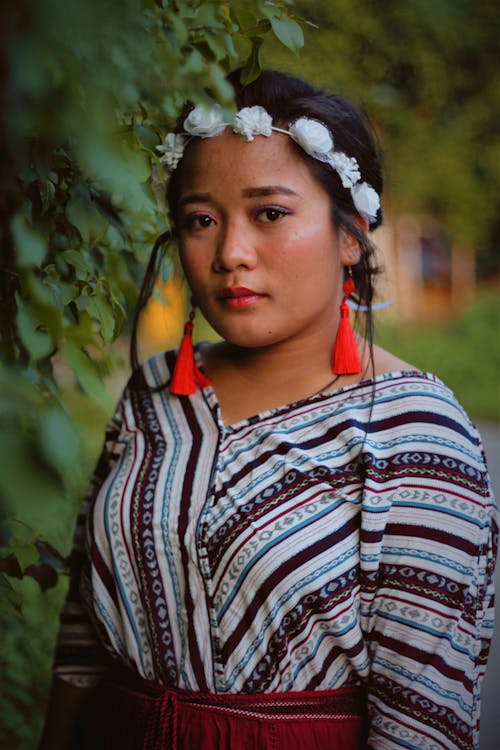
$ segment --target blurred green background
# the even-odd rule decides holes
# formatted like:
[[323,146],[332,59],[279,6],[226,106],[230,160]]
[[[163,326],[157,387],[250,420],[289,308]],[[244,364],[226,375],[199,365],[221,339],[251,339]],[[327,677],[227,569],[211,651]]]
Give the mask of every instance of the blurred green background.
[[[1,591],[0,610],[0,744],[8,750],[34,748],[47,695],[58,611],[67,585],[65,567],[76,511],[101,445],[103,428],[127,376],[127,349],[131,311],[153,241],[168,224],[161,193],[162,175],[155,148],[171,127],[184,99],[205,100],[207,90],[225,106],[231,107],[231,94],[224,81],[225,72],[242,62],[249,79],[264,65],[289,70],[359,101],[373,122],[384,152],[387,177],[384,205],[389,231],[373,239],[387,249],[383,296],[394,296],[394,306],[377,314],[377,341],[416,366],[437,373],[453,390],[474,419],[500,421],[499,259],[500,149],[496,133],[500,92],[496,5],[468,0],[348,0],[289,2],[197,0],[170,2],[147,0],[43,0],[21,0],[2,9],[0,171],[2,182],[0,228],[2,242],[0,404]],[[143,353],[176,344],[184,306],[183,290],[172,280],[166,285],[167,306],[152,308],[143,326]],[[417,302],[410,308],[398,282],[404,271]],[[453,257],[467,258],[466,273],[453,272]],[[166,283],[176,265],[172,258],[161,270]],[[425,270],[435,251],[445,265]]]

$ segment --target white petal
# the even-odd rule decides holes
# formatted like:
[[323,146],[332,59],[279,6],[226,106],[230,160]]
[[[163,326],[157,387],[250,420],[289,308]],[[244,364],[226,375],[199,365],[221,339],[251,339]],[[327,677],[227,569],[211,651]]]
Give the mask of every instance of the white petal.
[[359,183],[351,188],[351,194],[355,207],[359,214],[366,217],[371,221],[375,221],[380,205],[380,198],[376,191],[368,183],[364,182],[363,183]]

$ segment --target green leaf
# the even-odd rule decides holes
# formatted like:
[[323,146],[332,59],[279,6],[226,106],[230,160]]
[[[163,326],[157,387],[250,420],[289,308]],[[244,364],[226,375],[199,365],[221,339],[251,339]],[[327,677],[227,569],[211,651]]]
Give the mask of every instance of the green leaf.
[[53,407],[42,412],[38,420],[39,443],[46,460],[62,475],[72,475],[75,471],[78,475],[78,463],[80,443],[77,432],[66,413],[61,408]]
[[261,48],[264,41],[262,37],[252,37],[252,48],[241,74],[241,80],[244,85],[249,84],[259,76],[262,69]]
[[220,36],[206,31],[204,35],[205,40],[217,61],[221,61],[226,57],[227,53],[224,43]]
[[50,179],[40,179],[39,190],[41,199],[42,207],[42,214],[46,213],[49,207],[53,204],[55,196],[55,187],[53,183]]
[[143,151],[137,150],[132,150],[124,140],[122,144],[121,154],[125,165],[131,176],[132,176],[139,182],[144,182],[149,179],[151,172],[151,167],[150,160]]
[[110,399],[102,382],[100,374],[96,365],[87,354],[72,342],[68,342],[63,345],[62,350],[63,355],[67,363],[73,370],[82,389],[103,404],[109,412],[112,407]]
[[304,44],[304,35],[301,27],[295,20],[283,18],[279,19],[271,16],[270,20],[273,31],[282,44],[297,54]]
[[17,262],[21,268],[26,268],[41,265],[46,257],[47,247],[43,238],[31,227],[23,216],[18,214],[12,219],[11,228],[15,245]]
[[49,335],[42,331],[38,330],[39,323],[30,305],[24,302],[18,294],[16,294],[17,311],[16,322],[19,335],[30,356],[31,362],[39,360],[49,355],[53,348],[53,343]]
[[206,64],[206,61],[197,49],[193,49],[185,61],[184,66],[186,75],[190,74],[195,75],[199,74],[203,72]]
[[[110,144],[95,143],[90,138],[84,137],[79,144],[79,157],[86,170],[115,197],[121,211],[125,210],[126,204],[130,214],[130,219],[134,219],[134,213],[143,211],[151,213],[153,206],[152,200],[148,200],[141,183],[147,179],[150,173],[149,158],[142,152],[132,152],[130,159],[124,152],[127,144],[118,143]],[[99,236],[98,241],[102,241],[104,237]],[[101,221],[105,221],[104,217],[100,214]]]
[[225,24],[217,17],[216,13],[217,9],[212,5],[207,2],[201,4],[196,17],[197,25],[201,25],[204,29],[211,28],[220,30],[225,28]]
[[22,522],[15,518],[7,518],[4,522],[7,528],[18,543],[29,543],[33,541],[34,533],[33,529],[28,525],[26,523]]
[[105,233],[107,226],[106,220],[98,210],[91,200],[88,191],[81,189],[75,191],[66,208],[66,214],[71,223],[78,229],[83,239],[87,244],[91,244],[95,241],[99,240]]
[[180,46],[184,45],[188,41],[189,37],[188,29],[183,19],[179,15],[172,13],[169,20],[172,26],[173,31],[174,35]]
[[89,314],[90,315],[99,322],[101,333],[104,341],[108,342],[112,340],[115,329],[115,322],[113,309],[106,299],[102,294],[96,293],[88,298],[86,309]]
[[67,547],[68,517],[67,504],[63,495],[61,482],[53,470],[41,461],[39,446],[21,430],[17,429],[6,435],[0,431],[0,476],[8,477],[9,481],[3,483],[2,493],[6,514],[13,516],[34,529],[43,529],[43,536],[57,549],[62,549]]
[[9,618],[13,616],[19,619],[22,602],[22,596],[15,590],[10,582],[9,577],[3,573],[0,573],[0,615],[3,617]]
[[186,0],[177,0],[176,4],[178,8],[179,13],[183,19],[193,19],[197,18],[198,9],[194,5],[191,1],[186,2]]
[[57,279],[45,278],[44,283],[50,290],[53,296],[54,301],[61,308],[65,308],[69,303],[77,298],[80,292],[79,288],[74,284]]
[[23,276],[22,290],[24,295],[29,299],[36,303],[36,307],[44,307],[49,308],[54,306],[54,299],[50,290],[41,280],[41,278],[46,279],[47,277],[40,277],[40,274],[35,271],[27,271]]
[[222,36],[228,55],[233,58],[237,57],[237,52],[235,48],[233,38],[229,33],[222,34]]
[[159,139],[158,135],[152,127],[148,125],[142,124],[134,124],[134,132],[140,144],[144,147],[154,152],[157,145],[159,145]]
[[257,20],[255,14],[253,13],[247,8],[245,6],[236,8],[232,3],[229,7],[231,17],[234,21],[239,27],[242,32],[255,26]]
[[61,253],[61,257],[76,270],[80,272],[79,278],[85,279],[92,274],[93,270],[89,265],[82,253],[72,248]]
[[61,306],[56,298],[50,288],[50,283],[54,284],[54,280],[47,276],[43,277],[35,272],[27,271],[24,275],[22,282],[22,293],[28,304],[32,320],[33,327],[40,333],[47,334],[53,343],[57,342],[61,334],[63,311]]
[[14,555],[17,560],[22,573],[24,573],[27,567],[36,563],[39,559],[39,552],[37,548],[34,544],[26,543],[28,544],[20,544],[13,542],[8,547],[9,552]]

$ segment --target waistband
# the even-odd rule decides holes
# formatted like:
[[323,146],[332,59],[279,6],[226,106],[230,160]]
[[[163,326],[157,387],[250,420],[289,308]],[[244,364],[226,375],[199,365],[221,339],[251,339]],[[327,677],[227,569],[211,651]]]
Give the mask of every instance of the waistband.
[[332,690],[291,691],[256,694],[241,694],[209,693],[162,686],[143,679],[129,670],[119,667],[106,680],[108,688],[134,695],[141,703],[147,702],[151,707],[146,734],[144,739],[143,750],[159,747],[176,747],[179,711],[187,707],[204,712],[213,712],[233,718],[253,719],[265,722],[278,722],[294,720],[331,720],[340,721],[364,718],[366,713],[365,691],[359,687],[349,687]]

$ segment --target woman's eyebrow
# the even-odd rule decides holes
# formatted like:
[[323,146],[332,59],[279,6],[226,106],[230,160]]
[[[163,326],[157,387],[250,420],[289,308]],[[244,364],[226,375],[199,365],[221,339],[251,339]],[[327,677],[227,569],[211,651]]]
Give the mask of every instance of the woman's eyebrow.
[[243,189],[242,191],[242,195],[249,198],[256,197],[267,196],[277,194],[282,194],[294,196],[300,196],[297,192],[287,187],[278,185],[273,185],[271,186],[267,186]]
[[201,202],[205,202],[210,200],[210,193],[196,193],[194,194],[189,194],[180,199],[179,204],[179,208],[187,204]]
[[[241,190],[243,197],[247,198],[260,197],[281,194],[299,197],[299,193],[285,186],[275,185],[267,186],[248,188]],[[211,193],[194,193],[192,194],[188,194],[179,200],[179,208],[192,203],[203,202],[207,202],[211,200]]]

